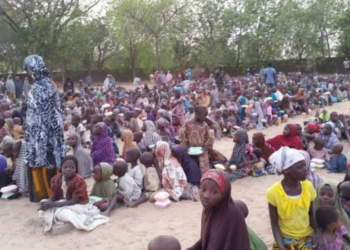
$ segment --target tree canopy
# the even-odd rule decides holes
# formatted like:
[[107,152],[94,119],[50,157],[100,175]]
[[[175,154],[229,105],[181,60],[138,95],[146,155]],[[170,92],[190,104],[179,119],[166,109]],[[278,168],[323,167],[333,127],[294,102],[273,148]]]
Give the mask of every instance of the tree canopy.
[[51,70],[60,70],[64,76],[66,71],[85,70],[101,70],[128,71],[133,78],[140,73],[147,74],[159,69],[183,69],[189,67],[199,66],[211,71],[219,64],[238,69],[244,69],[248,66],[260,67],[262,63],[268,60],[318,58],[327,58],[337,56],[350,56],[350,16],[349,1],[341,0],[169,0],[117,0],[109,2],[105,12],[91,12],[101,0],[82,1],[76,0],[0,0],[0,73],[20,72],[23,60],[29,54],[41,54]]

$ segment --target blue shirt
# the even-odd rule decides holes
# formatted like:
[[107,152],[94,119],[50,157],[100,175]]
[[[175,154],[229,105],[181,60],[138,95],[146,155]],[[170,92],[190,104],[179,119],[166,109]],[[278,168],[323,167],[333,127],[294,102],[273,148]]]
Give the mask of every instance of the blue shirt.
[[341,154],[339,157],[333,156],[330,158],[330,170],[331,172],[340,173],[345,173],[347,170],[347,160],[344,154]]
[[270,67],[269,67],[265,69],[264,76],[266,76],[266,83],[274,84],[275,83],[275,79],[276,71],[274,68]]

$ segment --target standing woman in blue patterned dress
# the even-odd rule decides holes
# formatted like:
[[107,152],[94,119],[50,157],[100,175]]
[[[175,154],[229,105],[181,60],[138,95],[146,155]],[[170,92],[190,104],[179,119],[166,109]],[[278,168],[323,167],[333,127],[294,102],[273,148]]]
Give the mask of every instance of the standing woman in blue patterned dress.
[[30,195],[30,201],[37,202],[51,196],[50,187],[51,178],[57,174],[61,166],[61,160],[64,155],[64,141],[63,118],[60,100],[57,89],[51,83],[51,76],[42,58],[37,55],[30,55],[24,61],[24,69],[35,82],[28,94],[28,98],[27,103],[28,107],[27,112],[25,141],[27,145],[25,157],[25,161],[28,168],[29,189]]

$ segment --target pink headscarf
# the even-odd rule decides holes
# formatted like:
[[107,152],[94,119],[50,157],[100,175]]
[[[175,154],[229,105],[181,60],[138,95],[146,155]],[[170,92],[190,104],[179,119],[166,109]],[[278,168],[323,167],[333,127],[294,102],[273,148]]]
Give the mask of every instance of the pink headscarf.
[[159,118],[157,121],[158,126],[162,127],[167,134],[168,134],[172,141],[174,139],[170,131],[169,127],[170,125],[168,121],[164,118]]

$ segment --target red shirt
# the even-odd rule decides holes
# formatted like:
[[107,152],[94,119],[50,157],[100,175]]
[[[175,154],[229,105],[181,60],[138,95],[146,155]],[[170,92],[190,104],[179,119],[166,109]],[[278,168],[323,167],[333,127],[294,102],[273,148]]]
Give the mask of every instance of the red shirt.
[[[74,178],[70,181],[67,187],[66,198],[66,200],[70,200],[74,197],[79,197],[78,204],[82,204],[83,205],[88,203],[89,199],[87,191],[87,186],[85,181],[83,177],[78,174],[76,174]],[[57,200],[65,199],[64,198],[63,192],[62,188],[63,174],[58,174],[51,179],[51,190],[52,196],[55,196]]]

